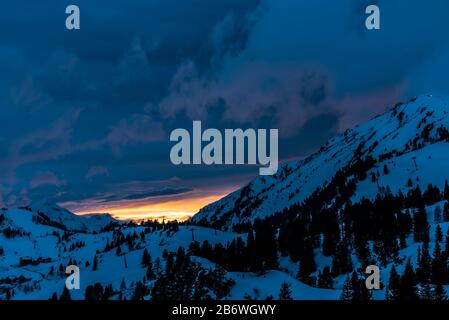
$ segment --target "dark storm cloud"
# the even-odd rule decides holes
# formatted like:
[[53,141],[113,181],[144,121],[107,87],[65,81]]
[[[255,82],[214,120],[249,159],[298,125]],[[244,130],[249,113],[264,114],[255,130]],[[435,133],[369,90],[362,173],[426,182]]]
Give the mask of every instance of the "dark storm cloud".
[[[440,52],[448,45],[444,38],[449,28],[446,22],[449,15],[447,2],[438,0],[427,3],[411,3],[397,0],[389,1],[377,1],[382,13],[382,29],[378,31],[367,31],[364,26],[365,12],[368,1],[263,1],[260,7],[259,19],[252,28],[245,47],[238,55],[226,56],[220,70],[212,76],[199,75],[193,61],[182,64],[172,80],[170,94],[162,100],[161,109],[169,116],[177,112],[184,111],[192,118],[205,116],[211,106],[223,99],[226,106],[224,115],[237,120],[254,122],[263,117],[275,107],[276,123],[284,134],[291,135],[310,119],[320,114],[335,113],[340,114],[340,129],[351,126],[380,112],[399,98],[409,94],[422,93],[417,90],[409,90],[407,85],[414,70]],[[431,73],[438,71],[435,67]],[[359,113],[358,108],[365,110]]]
[[[164,94],[166,87],[181,61],[195,58],[199,65],[209,65],[215,53],[211,33],[229,15],[240,17],[257,6],[257,1],[229,1],[218,3],[203,1],[101,1],[94,4],[90,1],[76,1],[81,9],[81,30],[71,33],[64,28],[66,3],[58,1],[37,2],[20,0],[3,6],[0,15],[0,66],[2,71],[0,77],[0,117],[9,121],[3,122],[0,147],[4,152],[0,164],[2,199],[12,205],[21,200],[28,201],[31,193],[40,198],[56,186],[60,188],[60,196],[76,198],[87,197],[106,188],[101,183],[113,183],[136,178],[138,169],[148,179],[171,176],[170,171],[160,172],[162,159],[167,169],[167,148],[154,148],[158,141],[165,141],[163,124],[152,106]],[[89,184],[89,192],[85,192],[84,184]],[[57,181],[67,182],[66,187]]]
[[[61,202],[109,199],[139,200],[158,195],[182,194],[196,187],[203,188],[223,177],[249,177],[258,168],[213,167],[173,167],[168,158],[170,145],[167,138],[170,131],[179,127],[190,128],[192,119],[202,119],[205,127],[229,128],[236,127],[276,127],[281,131],[280,152],[282,159],[307,155],[335,133],[372,117],[400,99],[423,93],[449,93],[444,75],[449,73],[449,47],[448,34],[449,2],[442,0],[421,3],[399,0],[355,1],[302,0],[220,1],[191,0],[137,1],[75,1],[81,10],[81,30],[72,32],[64,28],[66,3],[59,1],[42,2],[19,0],[3,5],[0,14],[0,116],[2,120],[0,140],[0,204],[12,205],[50,196]],[[381,31],[367,31],[364,27],[366,5],[373,3],[381,7]]]

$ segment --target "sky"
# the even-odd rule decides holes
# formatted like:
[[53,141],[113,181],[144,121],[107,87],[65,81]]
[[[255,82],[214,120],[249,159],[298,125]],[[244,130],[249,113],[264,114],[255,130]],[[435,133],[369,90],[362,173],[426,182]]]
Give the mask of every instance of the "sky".
[[[177,128],[192,128],[192,120],[201,120],[205,128],[279,128],[279,149],[280,161],[302,158],[317,150],[326,140],[348,128],[366,121],[400,101],[422,94],[449,94],[446,76],[449,72],[449,1],[363,0],[222,0],[70,1],[50,0],[43,2],[18,0],[1,5],[0,19],[0,206],[14,207],[45,200],[57,203],[77,213],[108,212],[123,219],[158,216],[184,217],[244,185],[258,174],[258,166],[175,166],[170,161],[170,132]],[[381,12],[381,29],[368,31],[365,27],[365,7],[370,4],[379,5]],[[81,30],[67,30],[65,8],[71,4],[79,5],[81,15]]]

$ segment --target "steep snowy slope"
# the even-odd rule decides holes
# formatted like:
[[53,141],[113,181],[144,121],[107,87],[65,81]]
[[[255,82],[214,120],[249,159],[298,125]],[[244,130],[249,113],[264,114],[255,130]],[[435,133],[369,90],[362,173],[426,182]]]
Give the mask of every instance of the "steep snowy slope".
[[289,163],[280,168],[277,174],[271,177],[259,176],[246,186],[222,199],[203,208],[191,219],[195,223],[200,223],[230,230],[234,224],[253,221],[258,218],[264,218],[282,210],[293,204],[301,203],[316,190],[329,184],[339,170],[346,174],[345,178],[349,181],[356,167],[361,167],[363,171],[356,181],[356,190],[351,201],[356,202],[363,197],[371,199],[387,190],[396,193],[400,190],[405,193],[418,183],[423,191],[429,183],[442,188],[449,175],[449,100],[445,98],[428,96],[413,99],[407,103],[397,105],[390,111],[329,140],[319,151],[303,160]]

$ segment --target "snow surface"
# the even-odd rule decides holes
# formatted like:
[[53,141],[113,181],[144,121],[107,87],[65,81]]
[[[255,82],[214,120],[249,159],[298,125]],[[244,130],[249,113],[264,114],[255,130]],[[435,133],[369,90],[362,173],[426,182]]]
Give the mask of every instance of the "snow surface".
[[[437,129],[441,126],[449,128],[449,107],[446,99],[424,96],[408,103],[399,105],[387,113],[331,139],[318,152],[303,160],[285,164],[274,177],[257,177],[249,185],[202,209],[191,221],[197,222],[201,220],[212,221],[223,218],[225,223],[223,230],[194,226],[180,226],[178,231],[157,231],[146,234],[144,240],[132,251],[123,245],[123,255],[117,256],[114,250],[102,253],[107,243],[113,240],[113,232],[101,232],[102,228],[115,220],[108,215],[76,216],[67,210],[43,201],[21,209],[15,208],[0,210],[5,219],[0,225],[0,246],[5,252],[0,257],[0,299],[6,288],[14,289],[14,299],[48,299],[55,291],[59,295],[63,290],[66,275],[57,273],[59,265],[67,266],[70,259],[75,259],[81,271],[81,289],[71,291],[72,299],[83,299],[86,287],[98,282],[105,286],[110,284],[117,290],[123,281],[127,284],[124,295],[129,297],[133,290],[133,284],[142,279],[146,271],[140,263],[144,248],[148,248],[153,260],[160,258],[163,264],[162,254],[164,250],[176,251],[179,246],[187,248],[193,240],[201,242],[207,240],[212,244],[221,243],[225,245],[237,237],[246,239],[246,235],[229,231],[233,224],[265,217],[303,200],[315,190],[330,181],[337,170],[346,166],[354,160],[354,153],[358,148],[363,158],[370,155],[377,159],[383,154],[392,152],[392,157],[378,162],[376,166],[368,172],[368,178],[358,183],[352,201],[356,202],[364,197],[373,199],[382,189],[389,187],[393,192],[401,190],[405,193],[410,188],[407,183],[409,178],[413,180],[413,188],[418,183],[423,191],[429,183],[442,187],[449,174],[449,144],[444,141],[424,141],[420,137],[427,124],[434,124],[429,131],[430,138],[438,137]],[[262,275],[246,272],[227,272],[226,276],[233,279],[235,283],[226,299],[256,299],[277,298],[282,281],[291,284],[293,298],[303,300],[339,299],[345,276],[335,279],[335,289],[329,290],[313,288],[297,280],[298,265],[285,257],[279,257],[280,270],[271,270]],[[404,264],[397,266],[400,273],[408,257],[416,264],[417,245],[409,238],[407,248],[399,252]],[[430,250],[434,248],[434,232],[437,224],[432,219],[435,206],[443,207],[444,202],[427,207],[431,228],[430,233],[431,237]],[[322,256],[317,249],[315,258],[319,271],[331,264],[330,258]],[[125,234],[140,233],[144,227],[119,224],[120,230]],[[388,174],[381,174],[374,184],[369,177],[371,172],[381,171],[385,163],[390,169]],[[43,261],[36,265],[20,266],[20,257]],[[36,222],[40,212],[57,224],[45,225]],[[22,232],[18,237],[6,238],[2,231],[9,228]],[[205,268],[214,268],[214,263],[203,258],[192,257]],[[382,282],[387,283],[391,264],[381,269]],[[92,260],[97,251],[99,259],[98,270],[92,271]],[[374,299],[383,299],[386,293],[382,290],[374,292]],[[17,280],[22,275],[21,283],[8,284],[1,280],[10,279]],[[414,140],[421,143],[418,148],[411,149],[406,147]],[[70,246],[80,242],[86,245],[69,251]],[[444,234],[449,227],[449,223],[441,223]],[[53,275],[48,274],[52,266],[56,270]],[[58,241],[66,232],[67,240]],[[240,205],[239,210],[234,210],[237,201]],[[256,200],[261,203],[254,206]]]
[[[217,243],[225,244],[239,237],[246,239],[246,235],[194,226],[180,226],[179,231],[156,231],[146,235],[143,245],[137,249],[130,252],[123,246],[123,255],[117,256],[114,250],[99,254],[99,262],[97,271],[92,271],[92,261],[97,250],[102,251],[108,242],[113,241],[112,232],[92,233],[75,233],[65,241],[58,243],[57,236],[65,233],[61,229],[50,226],[38,224],[32,221],[33,212],[23,209],[11,209],[1,212],[6,218],[0,229],[8,227],[25,231],[30,234],[9,239],[0,233],[0,243],[5,253],[0,259],[0,279],[13,278],[23,276],[27,279],[24,284],[13,286],[15,294],[13,299],[49,299],[54,292],[60,294],[65,284],[66,275],[57,273],[59,265],[67,266],[70,258],[76,260],[81,272],[81,290],[71,290],[71,299],[83,299],[86,286],[99,282],[104,286],[111,284],[116,289],[120,287],[122,280],[129,286],[131,295],[133,283],[140,280],[144,277],[146,269],[141,266],[141,260],[144,249],[148,248],[153,260],[159,257],[163,263],[162,255],[164,250],[175,252],[179,246],[187,249],[193,239],[201,243],[206,240],[213,245]],[[236,280],[230,294],[224,299],[241,299],[250,297],[254,299],[264,299],[269,296],[277,298],[281,282],[286,281],[292,285],[293,297],[299,299],[336,299],[339,295],[339,290],[325,290],[313,288],[301,283],[288,273],[279,271],[270,271],[263,275],[257,275],[253,273],[231,272],[227,273],[227,277]],[[37,265],[19,266],[20,259],[25,257],[34,259],[49,258],[49,261]],[[122,231],[125,235],[136,232],[140,233],[144,228],[139,226],[133,227],[123,226]],[[203,258],[193,257],[205,268],[214,268],[215,264]],[[79,241],[85,242],[86,246],[70,251],[64,249]],[[32,292],[25,289],[25,285],[33,286]],[[55,271],[55,275],[49,275],[52,265]],[[89,267],[84,266],[87,262],[91,263]],[[70,224],[75,221],[70,219]]]

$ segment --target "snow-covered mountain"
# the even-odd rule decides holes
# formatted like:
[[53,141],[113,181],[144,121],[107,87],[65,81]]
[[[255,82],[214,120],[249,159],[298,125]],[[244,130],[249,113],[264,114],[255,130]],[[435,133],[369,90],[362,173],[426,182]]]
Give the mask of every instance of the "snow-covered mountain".
[[57,205],[49,202],[46,200],[45,200],[31,204],[27,208],[35,215],[39,216],[44,220],[48,219],[50,223],[55,223],[65,227],[67,230],[85,232],[97,232],[112,222],[118,223],[118,221],[108,214],[99,214],[77,215],[74,214],[68,210]]
[[[114,221],[109,215],[78,216],[63,208],[43,201],[27,207],[0,209],[0,298],[31,299],[68,298],[64,292],[66,265],[78,265],[81,273],[81,289],[70,291],[71,298],[120,299],[261,299],[286,297],[304,300],[340,299],[342,292],[353,296],[368,263],[380,266],[382,288],[372,293],[373,299],[384,299],[387,292],[398,291],[388,285],[394,265],[400,278],[402,298],[412,291],[421,298],[436,297],[438,286],[449,291],[449,184],[445,183],[449,178],[449,99],[423,96],[398,105],[391,110],[330,140],[316,153],[305,159],[285,164],[274,177],[258,177],[245,187],[204,208],[186,224],[147,222],[139,225]],[[407,262],[416,272],[416,280],[405,289]],[[266,219],[262,223],[250,225],[258,219]],[[351,274],[361,278],[352,282]],[[443,251],[444,234],[447,234],[445,247]]]
[[[350,200],[354,203],[363,198],[374,199],[378,194],[388,191],[396,193],[400,190],[405,194],[410,189],[418,184],[423,191],[430,183],[442,189],[449,173],[449,99],[427,95],[421,96],[406,103],[399,103],[394,108],[362,125],[357,126],[329,140],[319,151],[303,160],[291,162],[281,167],[275,176],[259,176],[247,185],[231,194],[203,208],[192,218],[192,222],[230,230],[233,225],[265,218],[294,204],[300,203],[312,195],[314,191],[329,184],[339,170],[344,170],[346,180],[352,179],[353,170],[346,170],[361,161],[369,162],[362,170],[363,179],[357,179],[355,192]],[[331,199],[329,204],[336,199]]]
[[[66,279],[65,268],[69,265],[77,265],[80,269],[80,289],[70,291],[71,299],[84,299],[89,286],[100,285],[104,288],[110,285],[113,291],[108,299],[132,299],[138,283],[145,279],[147,267],[142,265],[142,259],[145,249],[151,254],[155,276],[162,275],[168,261],[163,252],[175,252],[181,247],[187,251],[193,240],[201,242],[206,241],[211,245],[220,244],[225,245],[238,237],[245,237],[246,235],[193,226],[141,226],[126,224],[113,224],[100,232],[85,231],[81,232],[67,229],[64,222],[77,228],[85,222],[84,216],[71,216],[67,210],[51,206],[55,211],[46,210],[50,215],[60,212],[61,216],[57,223],[49,223],[29,207],[4,209],[0,210],[0,300],[4,299],[27,300],[31,299],[44,300],[50,299],[55,294],[59,298],[63,291]],[[249,272],[225,272],[226,279],[233,284],[223,299],[242,299],[250,297],[261,299],[270,296],[276,297],[281,283],[285,281],[290,284],[295,291],[292,296],[297,299],[338,299],[339,290],[325,290],[311,287],[296,280],[293,274],[274,270],[261,275]],[[217,264],[200,257],[192,257],[192,261],[200,266],[201,270],[214,270]],[[143,282],[149,288],[154,287],[155,279],[148,279]],[[220,298],[211,290],[207,294],[213,298]],[[145,299],[150,299],[152,294],[144,293]],[[39,209],[47,209],[48,204]],[[63,220],[68,216],[68,221]]]

